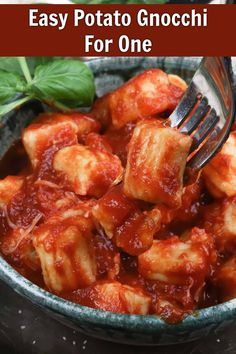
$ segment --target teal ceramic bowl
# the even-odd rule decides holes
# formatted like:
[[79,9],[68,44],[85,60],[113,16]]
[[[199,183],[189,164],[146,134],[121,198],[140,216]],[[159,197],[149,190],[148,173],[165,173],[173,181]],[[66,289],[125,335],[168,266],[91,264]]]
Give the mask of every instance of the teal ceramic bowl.
[[[64,300],[36,286],[16,272],[5,260],[0,257],[0,278],[19,294],[40,307],[50,316],[72,328],[88,335],[115,342],[138,345],[158,345],[171,344],[195,340],[208,334],[215,329],[224,327],[236,321],[236,299],[210,308],[200,310],[192,316],[188,316],[180,323],[176,325],[169,325],[156,316],[146,316],[115,314],[85,307]],[[126,80],[145,68],[160,67],[169,72],[176,73],[186,79],[190,80],[199,62],[200,58],[153,58],[111,58],[93,59],[87,62],[94,72],[96,79],[97,95],[100,96],[120,85]],[[20,136],[21,129],[31,121],[43,108],[39,103],[33,102],[23,107],[18,111],[4,117],[0,131],[0,153],[2,157],[11,144]]]

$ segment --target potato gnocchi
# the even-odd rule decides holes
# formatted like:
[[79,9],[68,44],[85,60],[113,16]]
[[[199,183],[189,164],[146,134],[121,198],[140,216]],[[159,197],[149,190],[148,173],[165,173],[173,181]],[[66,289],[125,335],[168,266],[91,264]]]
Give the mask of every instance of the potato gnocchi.
[[199,308],[236,297],[236,134],[233,130],[223,148],[207,166],[197,174],[186,174],[186,167],[192,139],[169,126],[167,118],[179,102],[187,87],[186,83],[176,75],[169,75],[158,69],[150,69],[138,75],[114,91],[96,100],[88,113],[43,113],[22,132],[22,142],[27,160],[15,177],[6,170],[6,176],[0,182],[0,251],[8,262],[23,275],[50,291],[68,300],[105,311],[144,315],[156,315],[171,323],[176,323]]

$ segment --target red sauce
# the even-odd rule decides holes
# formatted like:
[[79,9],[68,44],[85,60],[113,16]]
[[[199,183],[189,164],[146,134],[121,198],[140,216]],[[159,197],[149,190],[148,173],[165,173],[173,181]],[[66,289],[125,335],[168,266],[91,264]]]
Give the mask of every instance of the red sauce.
[[114,269],[115,265],[115,258],[118,252],[117,248],[110,239],[108,239],[106,235],[104,235],[101,231],[100,235],[99,233],[94,234],[93,239],[93,243],[95,250],[96,261],[97,267],[97,273],[99,278],[102,279],[106,278],[111,270]]
[[[196,275],[189,262],[186,267],[191,275],[181,284],[170,284],[166,281],[154,280],[147,280],[140,273],[138,263],[138,256],[151,247],[153,240],[167,240],[171,243],[175,241],[174,235],[188,234],[190,229],[195,225],[202,226],[203,209],[208,211],[208,204],[213,203],[201,181],[187,185],[182,200],[182,206],[178,209],[170,209],[163,205],[159,206],[162,223],[157,232],[155,222],[147,214],[155,205],[130,199],[124,194],[122,184],[112,187],[106,192],[110,176],[116,175],[111,166],[108,177],[103,175],[103,171],[99,171],[98,177],[94,176],[98,190],[103,192],[103,196],[98,200],[97,204],[105,217],[109,219],[113,226],[112,235],[107,236],[102,228],[95,223],[91,215],[91,208],[88,207],[90,220],[93,225],[90,229],[83,221],[83,216],[71,217],[66,221],[60,221],[51,225],[47,223],[50,218],[65,210],[80,206],[82,202],[87,202],[94,206],[96,200],[76,195],[67,185],[63,176],[56,172],[53,168],[53,159],[56,152],[60,149],[77,143],[74,133],[69,129],[56,136],[54,143],[50,141],[40,147],[38,157],[40,161],[36,168],[32,170],[22,145],[14,146],[0,163],[0,173],[2,177],[11,174],[21,174],[27,177],[19,192],[14,196],[7,206],[8,220],[3,209],[0,207],[0,248],[5,239],[12,234],[11,224],[25,231],[31,226],[37,216],[41,215],[35,226],[41,231],[45,229],[50,231],[50,237],[42,242],[45,250],[49,252],[56,249],[56,245],[63,230],[70,226],[77,226],[86,240],[91,238],[89,257],[94,257],[96,265],[96,280],[91,286],[85,286],[71,291],[63,291],[59,294],[64,298],[90,307],[106,309],[116,312],[129,313],[126,302],[117,296],[117,303],[112,301],[102,304],[102,297],[99,293],[98,287],[108,282],[131,286],[137,292],[150,297],[151,303],[148,314],[157,314],[168,321],[174,323],[180,320],[187,314],[200,307],[205,307],[219,302],[218,294],[212,281],[212,276],[223,260],[220,256],[204,280],[201,271]],[[82,137],[83,143],[90,147],[94,152],[101,151],[117,155],[125,167],[127,160],[128,146],[136,123],[129,123],[120,129],[115,129],[107,118],[108,110],[103,107],[104,126],[109,128],[100,135],[94,132]],[[5,258],[24,276],[40,286],[46,288],[40,268],[29,267],[19,254],[14,258],[5,254]],[[76,242],[72,239],[67,242],[60,241],[60,247],[71,260],[71,267],[77,271],[80,266],[75,258],[76,248]],[[162,175],[164,183],[168,185],[168,192],[170,196],[175,193],[176,189],[174,174],[179,172],[168,169],[168,164],[163,166]],[[176,105],[182,94],[181,90],[173,86],[171,90],[171,96],[168,108]],[[63,259],[58,256],[53,265],[56,273],[64,277]],[[212,267],[207,263],[210,255],[202,266],[202,270]],[[32,247],[32,242],[30,238],[26,246]],[[211,251],[210,247],[206,248],[206,253]],[[65,204],[58,205],[62,199]],[[184,277],[183,268],[180,272]],[[197,291],[198,285],[200,289],[198,295]],[[145,107],[149,105],[145,100]],[[122,108],[117,107],[117,111]]]
[[[103,232],[94,232],[93,239],[97,269],[97,282],[92,286],[61,294],[65,298],[84,305],[96,308],[96,294],[95,286],[107,280],[112,281],[116,279],[122,284],[128,285],[142,290],[151,297],[151,303],[150,314],[160,312],[161,316],[171,322],[179,320],[187,313],[196,307],[190,294],[188,286],[179,286],[164,284],[158,281],[148,281],[139,275],[137,257],[129,254],[138,254],[144,251],[146,246],[140,242],[140,238],[135,236],[144,225],[145,217],[141,210],[149,210],[151,206],[146,203],[130,200],[123,194],[122,185],[112,189],[99,200],[106,213],[110,214],[117,225],[116,237],[128,253],[120,252],[113,240],[109,239]],[[34,171],[30,171],[29,164],[21,146],[13,151],[17,151],[19,171],[26,170],[29,175],[19,193],[16,194],[8,206],[8,214],[12,223],[26,230],[40,212],[43,216],[38,225],[43,223],[44,219],[54,215],[59,210],[55,202],[68,196],[69,192],[71,198],[66,207],[70,208],[79,204],[82,199],[63,187],[63,178],[53,171],[52,163],[55,153],[61,148],[75,142],[69,134],[53,147],[49,147],[43,151],[39,165]],[[198,184],[188,188],[188,192],[183,198],[183,208],[175,214],[175,220],[157,234],[158,239],[168,238],[185,230],[199,218],[201,205],[205,205],[203,187]],[[113,153],[117,154],[125,165],[126,161],[127,147],[134,127],[132,123],[119,130],[108,130],[105,136],[106,140],[101,140],[96,133],[92,133],[87,139],[87,143],[94,149],[97,144],[98,150],[109,150],[108,141],[111,146]],[[14,266],[22,275],[39,285],[45,287],[41,272],[29,269],[15,259]],[[201,296],[200,305],[202,307],[217,303],[216,292],[208,282]],[[175,310],[179,309],[177,313],[172,309],[167,307],[162,311],[157,309],[158,298],[164,298],[175,303]],[[2,237],[10,232],[9,226],[2,210],[0,210],[0,233]],[[51,238],[47,239],[46,249],[50,250],[63,226],[59,224],[57,228],[53,228]],[[9,152],[0,166],[3,175],[8,173],[9,165],[7,161],[12,161],[13,154]],[[51,189],[50,185],[34,184],[38,180],[45,180],[61,187]],[[62,265],[58,262],[54,265],[58,273],[63,272]],[[146,233],[150,233],[152,225],[147,222]],[[67,247],[66,253],[70,255],[74,252],[72,244],[72,249]],[[116,274],[116,265],[120,263],[120,273]],[[5,258],[11,261],[10,257]],[[119,307],[119,311],[124,311]]]
[[113,153],[117,155],[120,159],[124,167],[126,164],[127,160],[128,144],[131,138],[135,124],[131,122],[131,123],[126,124],[123,128],[119,129],[114,129],[113,127],[109,128],[105,135],[106,138],[112,148]]

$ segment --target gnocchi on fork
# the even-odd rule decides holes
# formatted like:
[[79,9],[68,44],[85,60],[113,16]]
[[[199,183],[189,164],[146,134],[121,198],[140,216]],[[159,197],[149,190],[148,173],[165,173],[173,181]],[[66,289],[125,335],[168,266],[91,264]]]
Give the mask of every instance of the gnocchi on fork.
[[191,135],[193,140],[190,152],[191,154],[188,162],[188,166],[198,169],[203,167],[216,153],[223,146],[229,135],[231,127],[235,119],[235,99],[233,91],[233,77],[231,65],[231,59],[228,57],[204,57],[183,98],[169,118],[171,127],[177,127],[182,133]]

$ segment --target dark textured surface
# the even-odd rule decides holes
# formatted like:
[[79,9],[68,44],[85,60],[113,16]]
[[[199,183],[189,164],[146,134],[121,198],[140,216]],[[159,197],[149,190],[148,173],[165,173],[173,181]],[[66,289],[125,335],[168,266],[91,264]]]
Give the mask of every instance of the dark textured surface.
[[78,333],[62,325],[44,314],[39,308],[35,307],[4,284],[0,282],[0,353],[3,354],[37,354],[76,354],[80,353],[89,354],[152,354],[156,353],[171,354],[236,354],[236,338],[235,333],[236,329],[236,325],[228,328],[228,330],[218,330],[210,336],[196,342],[184,344],[161,347],[137,347],[121,345],[98,340]]

